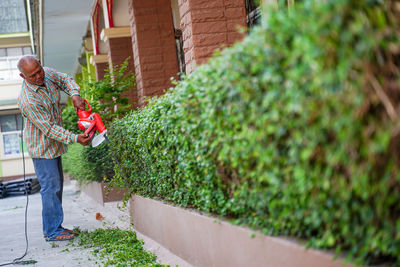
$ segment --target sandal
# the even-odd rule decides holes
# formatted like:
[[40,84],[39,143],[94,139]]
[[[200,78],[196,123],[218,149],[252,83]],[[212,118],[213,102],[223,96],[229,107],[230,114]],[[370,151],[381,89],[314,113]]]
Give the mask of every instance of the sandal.
[[64,228],[63,227],[64,231],[59,234],[74,234],[73,230],[68,229]]
[[[65,231],[63,231],[59,234],[64,234],[62,235],[69,234],[74,234],[73,230],[72,230],[65,228],[61,228]],[[45,239],[47,238],[47,234],[43,233],[45,234],[43,234]]]
[[46,238],[47,243],[48,242],[61,241],[66,241],[74,239],[74,234],[62,233],[59,234],[51,238]]

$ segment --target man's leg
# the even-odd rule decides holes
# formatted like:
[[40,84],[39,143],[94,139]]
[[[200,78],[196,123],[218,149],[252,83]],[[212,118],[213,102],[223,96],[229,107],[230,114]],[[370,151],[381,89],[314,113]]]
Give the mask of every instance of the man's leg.
[[[57,195],[60,200],[61,204],[62,203],[63,185],[64,179],[62,165],[62,161],[61,157],[59,157],[58,166],[59,173],[60,175],[61,189],[59,193]],[[73,232],[74,231],[65,228],[61,226],[62,229],[64,233],[67,233],[72,234]]]
[[33,158],[34,169],[41,187],[40,191],[42,199],[42,213],[43,233],[49,237],[53,237],[63,231],[61,227],[63,220],[63,212],[61,200],[62,194],[62,177],[60,174],[60,158],[52,159],[43,159]]

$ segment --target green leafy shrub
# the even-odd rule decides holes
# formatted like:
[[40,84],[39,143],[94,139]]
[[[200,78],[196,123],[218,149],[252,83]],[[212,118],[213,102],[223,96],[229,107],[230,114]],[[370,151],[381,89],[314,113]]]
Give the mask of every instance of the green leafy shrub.
[[106,124],[116,118],[120,118],[128,113],[131,109],[134,103],[130,102],[127,96],[128,92],[132,90],[136,90],[135,87],[136,83],[134,74],[127,69],[129,64],[128,57],[123,64],[115,66],[111,69],[108,69],[105,74],[103,79],[98,81],[90,82],[85,81],[85,86],[81,93],[83,97],[89,101],[94,111],[96,111],[101,117]]
[[341,0],[303,1],[290,10],[264,11],[262,26],[253,30],[244,41],[216,55],[208,64],[200,66],[188,77],[162,97],[151,100],[146,108],[113,123],[110,138],[124,169],[125,179],[121,173],[114,181],[140,195],[167,200],[182,206],[191,207],[233,218],[238,222],[263,230],[266,234],[295,236],[308,239],[311,247],[345,249],[358,262],[400,261],[400,176],[398,170],[399,163],[400,135],[389,106],[400,102],[398,68],[400,64],[396,1],[347,1]]
[[87,176],[86,170],[83,166],[82,161],[82,157],[81,157],[84,147],[79,144],[75,143],[68,146],[68,152],[62,156],[63,170],[66,173],[78,180],[82,180],[82,176],[83,177]]
[[113,162],[106,144],[104,143],[94,148],[90,146],[85,147],[76,143],[69,146],[68,153],[63,155],[63,171],[69,174],[83,184],[95,181],[99,182],[104,181],[109,181],[114,175],[113,167],[114,169]]
[[81,133],[82,133],[82,130],[80,130],[77,124],[79,118],[78,117],[77,113],[75,112],[75,108],[71,105],[67,105],[63,110],[62,112],[63,126],[66,129],[76,134]]
[[[127,114],[131,109],[132,103],[130,103],[127,94],[129,91],[134,90],[135,82],[135,76],[128,69],[129,62],[127,58],[122,65],[114,66],[112,70],[107,70],[103,80],[91,82],[83,80],[78,81],[81,88],[80,92],[81,98],[86,98],[92,107],[93,112],[98,112],[105,124],[106,123],[116,118],[119,118]],[[63,110],[62,115],[64,128],[69,130],[74,133],[80,133],[82,132],[77,125],[78,119],[77,113],[70,100],[68,104]]]
[[[82,89],[80,93],[82,97],[87,99],[92,107],[93,112],[98,112],[105,124],[129,112],[132,104],[128,102],[126,94],[135,84],[135,78],[133,74],[128,71],[128,58],[122,65],[116,66],[105,74],[104,80],[92,82],[82,81],[80,85]],[[113,167],[113,160],[105,143],[95,148],[89,147],[78,147],[81,145],[71,145],[68,153],[63,156],[64,166],[64,170],[82,183],[87,183],[93,181],[107,181],[111,179],[114,174]],[[63,127],[75,133],[83,133],[77,125],[78,117],[71,103],[62,111]]]

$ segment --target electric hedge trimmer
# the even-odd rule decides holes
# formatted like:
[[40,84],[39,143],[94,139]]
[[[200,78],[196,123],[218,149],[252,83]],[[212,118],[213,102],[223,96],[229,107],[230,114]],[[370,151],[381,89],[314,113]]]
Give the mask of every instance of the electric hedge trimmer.
[[[118,165],[121,172],[122,172],[122,168],[113,151],[111,147],[110,142],[107,136],[107,130],[105,127],[99,114],[94,112],[92,114],[92,108],[86,99],[83,99],[88,109],[82,110],[78,109],[77,113],[79,118],[78,127],[82,130],[84,130],[84,134],[88,135],[92,141],[92,147],[96,147],[105,141],[106,141],[114,159]],[[100,133],[95,136],[97,130]]]
[[[77,113],[79,118],[78,125],[80,129],[86,131],[83,133],[87,135],[91,138],[92,142],[92,147],[96,147],[101,144],[106,139],[108,144],[110,142],[109,141],[106,135],[107,131],[105,127],[99,114],[97,113],[92,113],[92,108],[86,99],[84,99],[84,101],[89,110],[80,110],[79,108]],[[95,137],[94,138],[96,131],[99,131],[99,134]]]

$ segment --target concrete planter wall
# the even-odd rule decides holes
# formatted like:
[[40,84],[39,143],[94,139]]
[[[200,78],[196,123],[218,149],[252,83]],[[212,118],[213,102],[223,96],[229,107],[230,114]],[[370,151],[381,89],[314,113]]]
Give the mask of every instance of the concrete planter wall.
[[82,185],[82,191],[97,202],[103,205],[104,205],[105,202],[109,202],[118,201],[122,200],[124,195],[127,191],[128,190],[116,188],[111,188],[111,190],[106,189],[107,184],[105,183],[93,182],[86,185]]
[[306,250],[304,246],[300,245],[295,242],[280,238],[266,236],[238,226],[234,226],[225,222],[177,207],[171,206],[158,201],[137,196],[133,196],[130,200],[130,212],[135,229],[156,241],[183,259],[195,266],[248,267],[254,266],[271,267],[323,267],[333,267],[352,266],[344,264],[342,260],[334,260],[333,255],[313,249]]

